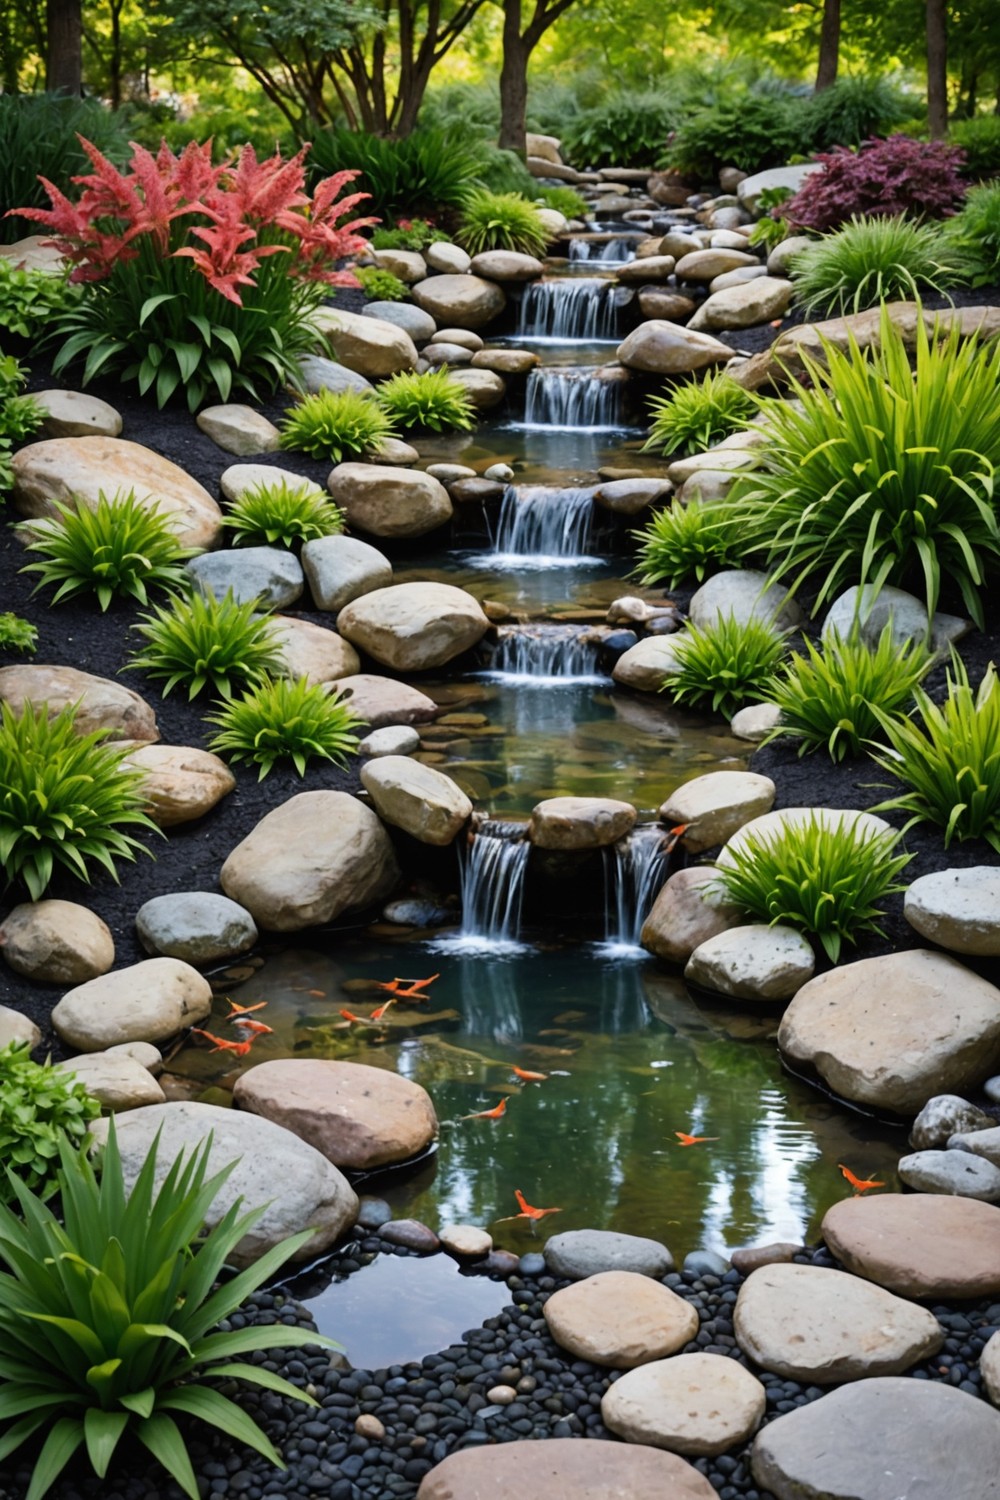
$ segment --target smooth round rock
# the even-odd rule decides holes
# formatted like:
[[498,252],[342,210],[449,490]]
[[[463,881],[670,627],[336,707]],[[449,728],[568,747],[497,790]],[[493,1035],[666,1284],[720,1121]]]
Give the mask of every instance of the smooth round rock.
[[549,1330],[558,1345],[579,1359],[619,1369],[630,1369],[677,1352],[697,1334],[700,1323],[696,1309],[686,1300],[648,1276],[629,1271],[610,1271],[597,1274],[556,1292],[546,1301],[543,1311]]
[[909,1143],[914,1150],[921,1151],[945,1146],[953,1136],[965,1133],[989,1130],[996,1122],[992,1117],[957,1095],[937,1095],[926,1103],[915,1120],[909,1136]]
[[397,303],[381,301],[374,301],[366,304],[362,311],[362,316],[379,319],[393,324],[403,329],[415,343],[424,343],[433,337],[436,330],[436,323],[429,314],[409,303]]
[[685,978],[709,990],[738,999],[769,1002],[791,999],[811,978],[815,968],[815,954],[807,938],[795,928],[779,925],[748,924],[729,928],[707,939],[693,951],[685,967]]
[[393,1244],[416,1251],[421,1254],[435,1254],[440,1248],[440,1238],[426,1225],[415,1219],[394,1219],[382,1225],[379,1232],[382,1238]]
[[385,320],[323,305],[312,314],[312,321],[326,338],[340,364],[370,379],[376,379],[416,368],[417,350],[407,330]]
[[605,1440],[557,1438],[492,1444],[453,1452],[422,1478],[416,1500],[528,1500],[524,1477],[530,1474],[532,1490],[553,1500],[661,1500],[717,1500],[717,1492],[699,1472],[680,1457],[644,1446],[626,1446]]
[[27,1042],[31,1051],[41,1043],[42,1034],[39,1028],[27,1017],[9,1007],[0,1005],[0,1049],[5,1048],[13,1042]]
[[145,952],[181,959],[194,966],[227,959],[246,952],[257,942],[257,928],[250,913],[236,902],[212,891],[170,892],[153,898],[140,907],[135,919],[137,934]]
[[273,633],[278,646],[282,675],[292,678],[304,678],[311,684],[335,682],[342,678],[356,674],[360,668],[360,659],[354,648],[333,630],[299,618],[278,615],[272,617]]
[[464,590],[451,585],[429,582],[415,582],[378,589],[349,604],[338,617],[338,630],[358,648],[380,663],[401,672],[426,670],[443,665],[477,644],[490,625],[477,600]]
[[532,811],[528,833],[530,842],[542,849],[573,850],[598,848],[613,844],[630,832],[635,825],[637,817],[636,809],[629,803],[606,798],[556,797],[538,803]]
[[709,365],[728,362],[732,355],[732,348],[709,335],[693,331],[664,319],[654,318],[641,323],[617,348],[616,357],[626,368],[653,374],[680,374],[702,369]]
[[640,691],[659,692],[669,677],[677,668],[677,635],[672,634],[664,636],[649,636],[639,641],[620,655],[613,668],[612,675],[615,682]]
[[503,378],[494,371],[478,368],[465,367],[452,370],[452,378],[461,386],[474,407],[480,411],[487,411],[499,405],[506,395],[506,384]]
[[239,456],[244,456],[275,451],[280,447],[280,433],[277,427],[253,407],[237,403],[227,403],[202,409],[196,416],[196,425],[221,448]]
[[119,437],[123,427],[122,416],[113,406],[91,395],[73,391],[51,389],[32,393],[32,399],[45,413],[41,428],[45,436],[51,438],[94,436]]
[[908,923],[923,937],[953,952],[978,957],[1000,957],[1000,869],[994,866],[978,866],[970,868],[946,869],[920,877],[911,884],[904,897],[904,915]]
[[881,1193],[874,1197],[843,1199],[828,1210],[820,1228],[827,1246],[848,1270],[904,1296],[926,1299],[971,1298],[1000,1293],[1000,1208],[970,1199],[938,1195]]
[[93,979],[68,991],[52,1011],[52,1022],[61,1040],[81,1052],[98,1052],[114,1044],[130,1041],[158,1042],[172,1037],[190,1025],[197,1025],[210,1014],[212,993],[209,983],[193,966],[173,958],[161,957],[144,961]]
[[781,723],[781,713],[777,705],[769,703],[761,703],[749,705],[737,711],[730,722],[730,730],[735,737],[745,739],[753,743],[759,743]]
[[449,1224],[440,1229],[439,1238],[444,1249],[459,1259],[477,1259],[489,1254],[493,1247],[492,1236],[486,1231],[476,1226],[460,1224]]
[[472,815],[473,803],[454,780],[434,767],[422,764],[404,755],[382,756],[363,766],[360,773],[362,784],[371,796],[376,811],[383,821],[401,829],[423,843],[438,846],[451,844]]
[[752,1374],[734,1360],[716,1354],[698,1353],[681,1355],[639,1367],[622,1376],[606,1392],[601,1403],[601,1417],[606,1427],[629,1442],[644,1443],[682,1454],[696,1456],[718,1454],[747,1440],[756,1430],[767,1406],[765,1388]]
[[508,282],[520,283],[537,279],[542,276],[545,268],[542,262],[533,256],[507,250],[494,250],[480,253],[473,257],[470,269],[473,274],[501,283]]
[[99,729],[108,729],[107,743],[125,740],[150,743],[160,739],[154,709],[137,693],[115,682],[74,668],[43,664],[25,664],[0,668],[0,700],[8,704],[15,714],[21,713],[28,702],[38,710],[43,705],[50,718],[67,708],[75,707],[74,727],[77,733],[86,734]]
[[346,390],[363,392],[372,389],[372,383],[364,376],[333,360],[316,355],[304,355],[298,361],[304,391],[308,394],[316,394],[323,390],[335,392]]
[[627,1271],[659,1279],[674,1269],[674,1261],[667,1247],[652,1239],[611,1231],[583,1229],[562,1232],[549,1238],[544,1247],[545,1263],[554,1275],[579,1281],[605,1271]]
[[231,593],[235,602],[242,604],[257,601],[260,609],[281,609],[293,603],[303,594],[304,580],[302,566],[294,554],[279,548],[265,546],[235,548],[198,555],[187,563],[186,570],[200,592],[221,599]]
[[358,538],[339,535],[315,539],[305,544],[302,550],[302,566],[317,609],[336,612],[363,594],[391,585],[393,574],[392,565],[379,550]]
[[700,628],[716,624],[720,619],[731,615],[741,623],[758,621],[772,624],[778,630],[797,626],[804,620],[801,609],[788,590],[781,585],[772,583],[764,573],[746,568],[718,572],[702,584],[692,597],[689,610],[691,622]]
[[641,929],[640,942],[649,952],[671,963],[686,964],[695,950],[708,940],[730,929],[744,925],[745,915],[741,908],[727,901],[715,866],[693,866],[674,872],[661,889]]
[[431,315],[439,325],[452,324],[460,328],[475,331],[485,326],[503,311],[506,304],[505,294],[497,284],[467,272],[463,274],[442,274],[431,277],[412,286],[411,294],[417,305]]
[[433,699],[406,683],[369,673],[360,673],[339,680],[337,685],[340,696],[348,700],[354,713],[373,730],[392,725],[407,725],[429,722],[437,717],[440,709]]
[[984,1385],[990,1400],[994,1406],[1000,1406],[1000,1331],[992,1335],[983,1349],[980,1358],[979,1365]]
[[359,743],[359,754],[371,758],[407,755],[413,754],[420,747],[420,736],[418,731],[407,725],[394,725],[372,731]]
[[200,748],[155,744],[129,750],[121,764],[144,771],[142,791],[147,814],[161,828],[172,827],[201,818],[236,787],[235,776],[220,756]]
[[470,365],[473,358],[472,352],[463,346],[435,341],[424,350],[423,358],[430,367],[442,366],[453,367]]
[[44,899],[37,902],[20,904],[14,907],[0,926],[0,951],[10,968],[32,980],[75,985],[107,973],[114,963],[115,949],[110,928],[93,912],[80,904],[54,899]]
[[432,476],[419,470],[358,462],[346,462],[337,465],[328,476],[328,489],[333,499],[344,511],[352,527],[379,538],[419,537],[449,521],[453,513],[452,503],[445,488]]
[[1000,1168],[980,1155],[960,1150],[923,1150],[901,1157],[898,1166],[899,1180],[919,1192],[938,1194],[950,1194],[991,1203],[1000,1203]]
[[252,462],[243,462],[228,466],[220,476],[219,485],[224,498],[233,503],[242,499],[249,491],[283,485],[298,493],[326,498],[322,487],[310,480],[292,471],[268,464]]
[[55,1065],[61,1070],[74,1076],[103,1107],[115,1113],[149,1105],[166,1102],[164,1092],[149,1070],[135,1059],[118,1049],[86,1054]]
[[775,783],[769,777],[746,771],[717,771],[696,777],[677,788],[660,807],[659,818],[669,827],[686,824],[682,842],[689,853],[698,853],[725,842],[741,827],[752,819],[770,811],[776,795]]
[[484,341],[478,334],[467,329],[455,328],[443,328],[438,330],[432,342],[438,341],[464,347],[473,353],[480,352],[485,346]]

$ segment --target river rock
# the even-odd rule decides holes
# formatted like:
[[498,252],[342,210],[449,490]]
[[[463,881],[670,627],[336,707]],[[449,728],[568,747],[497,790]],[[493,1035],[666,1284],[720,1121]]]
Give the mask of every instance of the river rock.
[[71,1074],[104,1108],[113,1112],[125,1111],[144,1106],[165,1103],[165,1096],[163,1090],[149,1071],[139,1062],[122,1051],[102,1051],[87,1054],[56,1064],[61,1071]]
[[434,342],[425,349],[423,357],[427,364],[432,367],[439,366],[447,366],[451,368],[471,364],[473,357],[472,352],[463,346],[439,342]]
[[465,393],[476,409],[482,411],[490,410],[502,402],[506,394],[506,384],[500,375],[490,370],[479,368],[461,368],[452,371],[452,378],[463,387]]
[[791,303],[794,289],[791,281],[765,275],[715,291],[701,305],[688,324],[689,328],[720,330],[749,328],[783,316]]
[[900,1374],[919,1361],[937,1353],[944,1343],[945,1331],[929,1311],[842,1271],[794,1264],[774,1264],[755,1271],[741,1287],[734,1314],[734,1330],[740,1349],[762,1369],[805,1384],[830,1384],[876,1376]]
[[316,1058],[275,1060],[256,1065],[237,1078],[233,1098],[239,1108],[267,1118],[309,1143],[337,1166],[360,1172],[406,1160],[423,1150],[437,1133],[437,1119],[429,1095],[419,1085],[385,1068]]
[[987,1342],[981,1353],[979,1363],[980,1373],[990,1401],[996,1406],[1000,1405],[1000,1333],[994,1333]]
[[528,832],[530,842],[542,849],[574,850],[600,848],[615,843],[631,831],[637,820],[636,810],[631,804],[613,799],[578,797],[556,797],[539,802],[532,811]]
[[0,1050],[15,1042],[27,1042],[31,1050],[39,1046],[42,1040],[42,1034],[39,1028],[27,1017],[9,1007],[0,1005]]
[[441,846],[451,844],[471,815],[474,804],[450,777],[428,765],[424,765],[403,755],[382,756],[363,766],[360,773],[362,784],[371,796],[377,813],[386,822],[401,829],[423,843]]
[[[375,263],[409,285],[425,278],[427,274],[427,266],[424,256],[419,252],[393,248],[387,249],[371,249],[369,252]],[[406,304],[388,303],[393,308]],[[378,304],[367,304],[366,308]]]
[[725,273],[713,279],[709,284],[709,292],[713,294],[730,288],[744,285],[749,282],[767,276],[767,270],[765,266],[760,264],[753,266],[744,266]]
[[[706,473],[716,474],[723,473],[731,479],[735,474],[757,468],[760,464],[760,454],[750,449],[738,450],[720,445],[704,453],[689,455],[672,461],[667,467],[667,475],[672,483],[682,486]],[[698,485],[699,491],[704,496],[702,486]]]
[[115,949],[110,928],[93,912],[80,904],[56,899],[44,899],[33,903],[17,904],[9,913],[0,927],[0,951],[10,969],[35,981],[76,985],[107,973],[114,963]]
[[[127,1190],[131,1190],[159,1132],[156,1179],[159,1186],[179,1152],[195,1150],[210,1134],[213,1138],[207,1168],[210,1175],[232,1165],[232,1171],[206,1210],[206,1225],[210,1229],[241,1199],[243,1211],[264,1206],[263,1214],[236,1246],[230,1257],[235,1266],[248,1266],[289,1236],[312,1227],[313,1237],[293,1255],[293,1261],[312,1260],[330,1247],[355,1221],[359,1199],[341,1173],[325,1157],[287,1130],[254,1114],[208,1104],[186,1102],[155,1105],[132,1111],[115,1122]],[[107,1120],[92,1123],[91,1132],[100,1142],[107,1138]]]
[[770,583],[765,574],[754,570],[723,570],[706,580],[693,595],[689,608],[690,620],[700,628],[716,623],[722,618],[732,615],[742,624],[752,619],[772,623],[777,630],[798,626],[803,620],[802,611],[787,589],[779,584]]
[[957,1095],[944,1094],[933,1097],[923,1107],[915,1120],[909,1136],[909,1143],[913,1149],[919,1151],[945,1146],[956,1135],[990,1130],[996,1123],[992,1117]]
[[504,310],[506,299],[503,291],[496,283],[468,273],[455,275],[448,273],[431,277],[414,285],[411,293],[418,306],[433,316],[439,325],[450,323],[458,327],[475,331],[487,325]]
[[593,1439],[583,1442],[567,1438],[523,1440],[460,1450],[449,1455],[422,1479],[416,1500],[525,1500],[525,1474],[531,1475],[544,1484],[547,1497],[570,1497],[574,1500],[715,1500],[716,1492],[704,1476],[678,1456],[648,1447]]
[[678,281],[709,282],[718,276],[743,267],[752,267],[760,264],[756,257],[744,251],[704,248],[685,254],[676,262],[676,274]]
[[485,346],[483,338],[478,334],[468,329],[454,328],[438,329],[431,342],[441,342],[457,345],[466,349],[474,354],[483,350]]
[[675,266],[674,256],[666,255],[658,255],[637,259],[618,268],[616,272],[616,278],[622,285],[637,285],[647,283],[666,282],[674,272]]
[[674,1261],[667,1247],[652,1239],[617,1232],[582,1229],[562,1232],[549,1238],[543,1252],[546,1265],[553,1275],[579,1281],[603,1272],[629,1272],[658,1279],[674,1270]]
[[629,1442],[644,1443],[692,1456],[721,1453],[747,1440],[757,1430],[766,1406],[766,1392],[759,1380],[735,1360],[717,1354],[693,1353],[646,1364],[623,1375],[606,1392],[601,1403],[601,1417],[606,1427]]
[[458,1259],[467,1260],[479,1259],[489,1254],[493,1247],[492,1236],[486,1231],[471,1225],[453,1224],[442,1227],[439,1237],[442,1247]]
[[737,711],[730,723],[730,731],[735,737],[758,743],[765,739],[781,722],[781,713],[777,705],[769,703],[751,704]]
[[526,374],[540,364],[540,357],[532,351],[522,349],[484,348],[472,354],[471,364],[473,369],[482,369],[502,375],[511,375]]
[[348,390],[363,392],[372,389],[372,383],[364,376],[333,360],[316,355],[307,355],[300,358],[299,367],[303,388],[307,394],[316,394],[323,389],[333,392]]
[[1000,1168],[1000,1129],[991,1116],[981,1116],[990,1122],[985,1126],[970,1126],[949,1136],[946,1143],[950,1151],[971,1153],[980,1157]]
[[471,267],[472,274],[499,283],[522,283],[540,278],[546,269],[541,261],[533,256],[509,250],[491,250],[473,256]]
[[252,948],[258,937],[257,928],[248,911],[226,897],[207,891],[168,892],[153,898],[140,907],[135,919],[138,937],[146,952],[180,959],[193,965],[203,965],[231,958]]
[[407,1218],[390,1220],[381,1226],[379,1233],[382,1238],[392,1244],[399,1245],[423,1255],[434,1254],[440,1250],[441,1244],[439,1237],[425,1224],[415,1219]]
[[684,323],[695,310],[696,304],[692,299],[677,292],[657,286],[644,286],[639,289],[638,298],[640,311],[644,319]]
[[837,831],[851,829],[860,838],[875,837],[888,831],[890,826],[882,819],[872,814],[850,809],[789,807],[772,811],[752,819],[734,834],[720,852],[716,862],[721,868],[733,868],[736,864],[736,854],[745,853],[752,844],[762,840],[769,842],[787,827],[800,827],[817,821],[824,827]]
[[416,448],[400,439],[386,436],[379,441],[377,447],[368,450],[364,455],[365,461],[378,465],[407,468],[418,464],[420,456]]
[[405,725],[391,725],[371,732],[359,743],[359,755],[370,758],[394,757],[410,755],[417,751],[420,745],[420,736],[418,730]]
[[424,259],[430,268],[442,274],[461,275],[468,273],[471,266],[471,258],[465,250],[455,244],[444,241],[436,241],[429,245],[424,252]]
[[447,492],[438,480],[422,471],[351,462],[338,465],[330,474],[328,485],[331,496],[345,512],[352,526],[379,537],[420,537],[448,521],[453,514],[452,505]]
[[906,591],[885,586],[873,597],[873,589],[869,586],[854,586],[838,596],[830,607],[823,624],[822,639],[827,643],[835,634],[846,640],[856,629],[865,644],[874,650],[886,625],[891,625],[891,636],[894,647],[898,648],[915,641],[926,642],[929,628],[928,613],[922,601]]
[[752,924],[732,927],[706,940],[694,950],[685,967],[685,978],[709,990],[735,998],[768,1002],[790,999],[811,979],[815,968],[815,955],[807,938],[796,929],[781,925],[766,926]]
[[601,483],[594,491],[594,501],[613,513],[631,516],[638,514],[652,504],[665,502],[672,493],[672,485],[664,478],[626,479]]
[[488,480],[484,476],[472,478],[460,478],[449,483],[448,488],[453,502],[461,504],[472,503],[488,504],[501,502],[506,488],[505,484]]
[[406,330],[387,321],[323,305],[312,316],[313,323],[326,338],[340,364],[370,379],[377,379],[415,368],[418,359],[416,347]]
[[360,719],[373,730],[392,725],[407,725],[430,722],[438,715],[439,709],[435,701],[413,687],[392,679],[365,673],[361,673],[338,680],[338,691],[342,698],[350,700],[351,708]]
[[929,1300],[995,1297],[1000,1290],[1000,1208],[968,1198],[929,1194],[880,1193],[872,1198],[855,1197],[841,1200],[827,1211],[820,1230],[829,1250],[850,1271],[904,1296]]
[[940,1382],[884,1376],[843,1387],[777,1418],[765,1428],[752,1447],[751,1466],[757,1485],[780,1500],[916,1500],[921,1494],[953,1500],[996,1500],[1000,1493],[1000,1416],[988,1404]]
[[30,393],[34,402],[45,412],[41,430],[47,438],[57,438],[91,436],[118,437],[123,427],[122,417],[114,407],[96,397],[79,392],[53,389]]
[[690,330],[664,319],[649,319],[637,327],[617,348],[616,357],[626,368],[653,374],[680,374],[702,369],[711,364],[726,362],[732,357],[732,349],[709,335]]
[[677,667],[677,634],[664,636],[652,636],[642,639],[620,655],[612,670],[613,681],[640,691],[658,692]]
[[169,518],[182,546],[202,550],[218,545],[222,512],[210,493],[180,467],[140,444],[113,437],[86,436],[54,438],[29,444],[14,454],[12,500],[17,513],[29,518],[58,517],[53,501],[95,509],[101,492],[109,499],[133,490],[140,501]]
[[731,1267],[746,1277],[764,1266],[789,1263],[806,1248],[799,1243],[778,1241],[758,1246],[740,1248],[731,1253]]
[[905,893],[904,914],[909,924],[924,938],[954,952],[980,957],[1000,956],[1000,873],[994,865],[941,870],[918,878]]
[[490,625],[477,600],[469,593],[451,585],[419,581],[377,589],[350,603],[338,616],[338,628],[345,637],[379,663],[401,672],[427,670],[440,666],[471,649],[483,636]]
[[815,245],[816,241],[811,235],[790,235],[780,242],[769,252],[766,265],[769,274],[779,276],[788,276],[793,269],[796,256],[805,249]]
[[695,854],[727,841],[737,830],[752,819],[770,811],[776,795],[775,785],[768,777],[745,771],[719,771],[698,776],[677,788],[660,807],[659,818],[668,826],[687,825],[682,842],[689,853]]
[[95,1052],[126,1041],[160,1042],[203,1020],[210,1014],[212,994],[209,983],[193,966],[173,958],[162,957],[146,960],[90,980],[68,991],[53,1009],[52,1022],[62,1041],[82,1052]]
[[392,324],[404,330],[415,343],[425,343],[433,337],[436,331],[436,323],[428,313],[408,302],[372,301],[362,309],[361,315]]
[[219,877],[224,893],[247,909],[258,926],[269,931],[296,931],[330,922],[344,911],[360,909],[390,893],[398,878],[398,869],[390,840],[376,815],[351,795],[334,791],[311,791],[298,793],[265,815],[226,859]]
[[698,1333],[699,1321],[696,1309],[687,1301],[648,1276],[629,1271],[610,1271],[596,1274],[552,1294],[542,1310],[554,1342],[577,1358],[617,1369],[630,1369],[677,1352]]
[[844,1098],[868,1107],[914,1116],[934,1094],[966,1091],[984,1080],[1000,1065],[1000,991],[953,959],[929,950],[909,950],[852,962],[814,978],[799,993],[783,1017],[778,1037],[779,1048],[794,1062],[806,1062],[815,1067],[827,1084]]
[[302,596],[304,585],[303,570],[298,558],[285,549],[267,546],[233,548],[215,553],[204,553],[188,562],[185,569],[195,586],[202,594],[220,599],[231,593],[235,602],[242,604],[257,601],[261,611],[287,607]]
[[141,770],[144,774],[142,792],[146,812],[159,827],[166,828],[189,822],[203,816],[235,788],[233,772],[219,756],[199,748],[156,744],[130,749],[121,762],[123,766]]
[[356,674],[360,668],[360,659],[354,648],[334,631],[303,619],[276,615],[273,619],[275,637],[278,643],[282,675],[292,678],[305,678],[310,684],[332,682],[344,677]]
[[237,403],[229,403],[205,408],[196,415],[196,425],[220,447],[226,451],[241,456],[276,451],[280,446],[280,434],[277,427],[253,407]]
[[648,951],[670,963],[686,964],[695,950],[710,939],[746,922],[741,908],[727,901],[715,867],[699,865],[676,871],[661,889],[642,927],[640,942]]
[[1000,1168],[981,1156],[960,1150],[923,1150],[901,1157],[898,1166],[900,1181],[919,1192],[960,1196],[992,1203],[1000,1203]]
[[220,489],[225,499],[233,503],[242,499],[249,491],[284,485],[300,493],[314,495],[326,500],[324,489],[312,480],[289,470],[273,465],[254,462],[231,464],[220,475]]
[[356,538],[338,535],[316,539],[305,544],[302,550],[302,564],[316,608],[336,612],[361,595],[391,585],[393,572],[390,562],[378,549]]
[[25,664],[0,668],[0,701],[7,703],[15,715],[20,713],[28,702],[37,710],[44,706],[50,718],[72,705],[76,707],[74,726],[80,735],[106,728],[108,743],[124,740],[150,742],[158,740],[159,734],[153,709],[139,694],[116,682],[65,666]]

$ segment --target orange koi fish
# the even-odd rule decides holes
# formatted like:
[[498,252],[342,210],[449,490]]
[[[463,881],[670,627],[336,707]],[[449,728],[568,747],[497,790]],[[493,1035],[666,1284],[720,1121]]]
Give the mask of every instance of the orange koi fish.
[[510,1071],[517,1079],[523,1082],[538,1082],[547,1081],[548,1074],[540,1072],[535,1072],[522,1069],[516,1066],[511,1066]]
[[520,1219],[527,1219],[533,1226],[540,1220],[548,1215],[563,1211],[561,1207],[537,1208],[527,1203],[520,1189],[514,1191],[514,1195],[521,1211],[517,1214],[498,1219],[495,1223],[510,1222]]
[[212,1052],[224,1051],[232,1052],[235,1056],[244,1056],[248,1054],[253,1044],[253,1038],[240,1042],[236,1042],[218,1037],[207,1031],[192,1027],[192,1032],[203,1036],[214,1044]]
[[245,1016],[266,1007],[268,1003],[266,1000],[262,1001],[250,1006],[240,1006],[230,998],[226,997],[228,1005],[230,1006],[230,1011],[225,1019],[230,1022],[239,1017]]
[[507,1101],[510,1096],[506,1096],[500,1101],[498,1105],[491,1109],[466,1115],[458,1118],[462,1120],[479,1119],[498,1120],[502,1118],[506,1111]]
[[365,1025],[368,1024],[367,1020],[346,1009],[340,1009],[339,1014],[350,1023]]
[[695,1144],[711,1141],[717,1141],[719,1137],[708,1137],[691,1135],[680,1131],[675,1131],[674,1133],[681,1147],[689,1147]]
[[886,1186],[885,1182],[873,1180],[861,1180],[847,1167],[842,1164],[837,1164],[843,1176],[857,1193],[863,1193],[872,1189]]
[[412,999],[420,1001],[430,998],[421,992],[439,978],[441,974],[437,973],[425,979],[414,979],[398,978],[385,982],[377,982],[377,987],[389,991],[397,998]]
[[375,1009],[371,1014],[370,1021],[377,1022],[382,1020],[391,1006],[396,1002],[397,997],[394,996]]
[[237,1017],[232,1019],[235,1025],[239,1026],[242,1031],[254,1035],[273,1034],[273,1028],[261,1022],[250,1019]]

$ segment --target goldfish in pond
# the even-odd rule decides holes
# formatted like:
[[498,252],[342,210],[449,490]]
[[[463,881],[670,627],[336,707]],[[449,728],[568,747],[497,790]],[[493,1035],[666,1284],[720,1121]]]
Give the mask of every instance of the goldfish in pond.
[[521,1211],[517,1214],[498,1219],[494,1223],[509,1222],[523,1218],[529,1220],[533,1227],[541,1219],[548,1215],[563,1211],[561,1207],[537,1208],[527,1203],[521,1190],[514,1190],[514,1195]]
[[253,1038],[248,1039],[240,1042],[236,1042],[218,1037],[208,1031],[192,1027],[191,1030],[196,1034],[201,1035],[214,1044],[211,1050],[215,1052],[220,1051],[228,1051],[237,1056],[244,1056],[248,1054],[253,1044]]
[[695,1144],[711,1141],[718,1141],[718,1137],[697,1136],[678,1131],[674,1132],[681,1147],[689,1147]]
[[235,1025],[239,1026],[243,1032],[255,1035],[273,1034],[273,1028],[261,1022],[251,1019],[245,1019],[237,1017],[232,1019]]
[[505,1096],[494,1108],[460,1117],[461,1120],[480,1119],[498,1120],[504,1116],[506,1109],[508,1096]]
[[862,1193],[875,1188],[884,1187],[885,1183],[881,1181],[859,1179],[849,1168],[842,1164],[837,1164],[843,1176],[857,1193]]
[[547,1081],[548,1074],[540,1072],[535,1072],[522,1069],[515,1065],[510,1068],[511,1073],[519,1080],[523,1082],[538,1082]]
[[230,1009],[229,1013],[225,1019],[230,1022],[239,1017],[245,1016],[257,1011],[267,1006],[268,1002],[265,1000],[249,1006],[241,1006],[227,996],[226,998]]

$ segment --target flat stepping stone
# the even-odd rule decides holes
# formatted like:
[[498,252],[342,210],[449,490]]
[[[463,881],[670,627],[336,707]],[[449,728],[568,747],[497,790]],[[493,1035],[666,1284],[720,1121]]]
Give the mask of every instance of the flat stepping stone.
[[938,871],[921,877],[911,884],[904,897],[904,915],[908,923],[924,938],[956,953],[988,957],[1000,955],[1000,869],[990,866]]
[[652,1239],[611,1231],[583,1229],[562,1232],[549,1238],[543,1252],[547,1268],[555,1275],[575,1280],[583,1280],[600,1272],[613,1271],[627,1271],[658,1279],[674,1270],[674,1260],[667,1247]]
[[842,1271],[794,1264],[773,1264],[754,1271],[740,1289],[734,1316],[734,1330],[739,1347],[762,1369],[807,1384],[838,1383],[872,1376],[897,1375],[941,1348],[946,1332],[928,1310]]
[[757,1484],[780,1500],[952,1500],[996,1500],[1000,1495],[1000,1414],[987,1403],[941,1383],[886,1376],[843,1387],[770,1423],[755,1441],[750,1464]]
[[717,1492],[699,1472],[678,1456],[643,1446],[628,1446],[603,1440],[548,1439],[513,1442],[454,1452],[422,1479],[416,1500],[525,1500],[528,1495],[546,1496],[550,1500],[650,1500],[717,1500]]
[[970,1199],[936,1195],[908,1195],[884,1193],[872,1198],[845,1199],[833,1206],[824,1217],[820,1231],[828,1247],[848,1270],[901,1295],[918,1298],[973,1298],[1000,1293],[1000,1208]]
[[200,1024],[210,1014],[212,994],[208,981],[192,966],[175,958],[158,957],[94,978],[68,991],[52,1011],[52,1023],[61,1039],[79,1052],[96,1052],[117,1044],[132,1041],[159,1042],[171,1038],[189,1026]]
[[681,1355],[644,1365],[625,1374],[608,1389],[601,1402],[601,1415],[605,1426],[629,1442],[644,1443],[682,1454],[696,1456],[719,1454],[747,1440],[756,1430],[765,1411],[767,1393],[759,1380],[735,1360],[721,1355],[698,1353]]
[[555,1292],[544,1305],[544,1318],[556,1343],[580,1359],[619,1369],[629,1369],[676,1353],[698,1333],[699,1323],[697,1311],[689,1302],[650,1277],[624,1270],[600,1273]]

